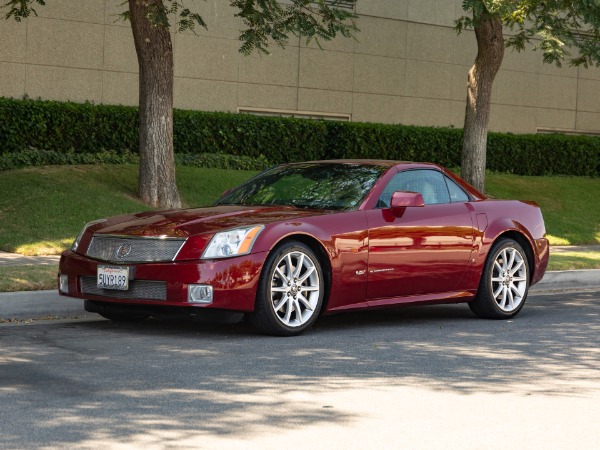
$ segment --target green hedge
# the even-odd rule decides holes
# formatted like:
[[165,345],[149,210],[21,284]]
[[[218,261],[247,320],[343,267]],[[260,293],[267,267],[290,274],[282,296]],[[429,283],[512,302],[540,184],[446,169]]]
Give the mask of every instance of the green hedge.
[[[221,113],[174,110],[174,145],[179,161],[187,161],[191,164],[219,164],[234,167],[306,160],[341,158],[364,158],[435,162],[448,167],[460,167],[462,130],[457,129],[326,121],[318,121]],[[21,154],[31,148],[67,155],[62,159],[75,160],[86,157],[76,155],[91,154],[104,161],[137,152],[138,124],[137,108],[132,107],[0,98],[0,153],[5,159],[7,154]],[[500,172],[510,172],[522,175],[563,175],[600,176],[600,137],[550,135],[516,135],[490,132],[488,140],[488,169]],[[227,163],[224,155],[236,156]],[[208,154],[221,156],[183,156]],[[39,155],[28,156],[35,160],[40,159]],[[240,157],[251,158],[245,162]]]
[[262,117],[243,114],[220,113],[174,110],[174,147],[176,153],[223,153],[256,158],[264,157],[273,163],[278,163],[321,159],[326,155],[327,141],[327,128],[325,122],[273,117]]
[[[23,151],[0,154],[0,170],[11,170],[26,167],[49,165],[107,164],[139,164],[139,155],[128,151],[118,152],[106,150],[95,153],[75,153],[71,151],[60,152],[53,150],[28,149]],[[219,153],[199,153],[189,154],[175,154],[175,160],[178,165],[198,167],[243,170],[263,170],[273,165],[263,157],[256,158]]]

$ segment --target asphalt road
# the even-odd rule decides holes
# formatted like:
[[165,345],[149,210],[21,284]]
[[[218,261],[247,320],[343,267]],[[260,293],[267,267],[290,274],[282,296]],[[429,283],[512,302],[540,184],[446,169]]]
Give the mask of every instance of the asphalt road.
[[530,296],[521,316],[511,321],[476,320],[465,305],[421,307],[322,318],[311,332],[297,338],[274,338],[254,335],[245,324],[228,326],[152,320],[137,324],[116,324],[99,319],[42,322],[0,325],[0,448],[132,448],[283,449],[454,448],[461,449],[528,448],[598,448],[600,437],[600,291]]

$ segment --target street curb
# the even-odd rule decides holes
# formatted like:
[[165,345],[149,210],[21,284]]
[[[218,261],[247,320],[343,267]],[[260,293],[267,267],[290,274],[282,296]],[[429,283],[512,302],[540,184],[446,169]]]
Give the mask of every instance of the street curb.
[[547,292],[565,290],[587,289],[600,288],[600,269],[589,269],[585,270],[551,271],[545,273],[544,278],[537,284],[531,287],[530,292],[534,293],[539,292]]
[[60,296],[56,290],[47,290],[43,291],[26,291],[7,293],[0,293],[0,320],[17,319],[40,318],[49,316],[68,317],[85,314],[90,314],[85,312],[82,300],[68,297]]
[[[9,293],[0,293],[0,319],[29,319],[47,317],[70,317],[87,314],[84,310],[82,300],[64,296],[60,296],[56,290],[48,290],[44,291],[28,291]],[[600,289],[600,268],[590,270],[552,271],[546,273],[542,281],[531,287],[530,293],[540,293],[573,290],[579,290]]]

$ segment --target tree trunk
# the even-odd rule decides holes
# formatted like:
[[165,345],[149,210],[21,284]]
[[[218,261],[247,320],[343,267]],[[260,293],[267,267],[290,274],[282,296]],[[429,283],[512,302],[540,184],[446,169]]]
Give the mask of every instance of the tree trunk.
[[142,201],[154,207],[167,208],[179,208],[181,203],[176,184],[173,144],[173,53],[170,33],[164,26],[153,25],[147,16],[152,7],[162,6],[162,0],[129,0],[129,13],[139,67],[139,147],[140,159],[138,192]]
[[501,65],[504,54],[504,42],[501,18],[485,15],[479,19],[475,27],[475,32],[478,45],[478,53],[474,64],[469,72],[463,142],[461,174],[464,179],[483,193],[485,181],[487,138],[493,81]]

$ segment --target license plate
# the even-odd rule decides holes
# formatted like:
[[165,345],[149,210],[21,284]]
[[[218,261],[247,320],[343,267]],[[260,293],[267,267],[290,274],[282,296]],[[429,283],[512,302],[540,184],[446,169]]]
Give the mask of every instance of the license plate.
[[124,290],[128,290],[129,286],[129,267],[109,266],[97,266],[97,287],[101,289]]

